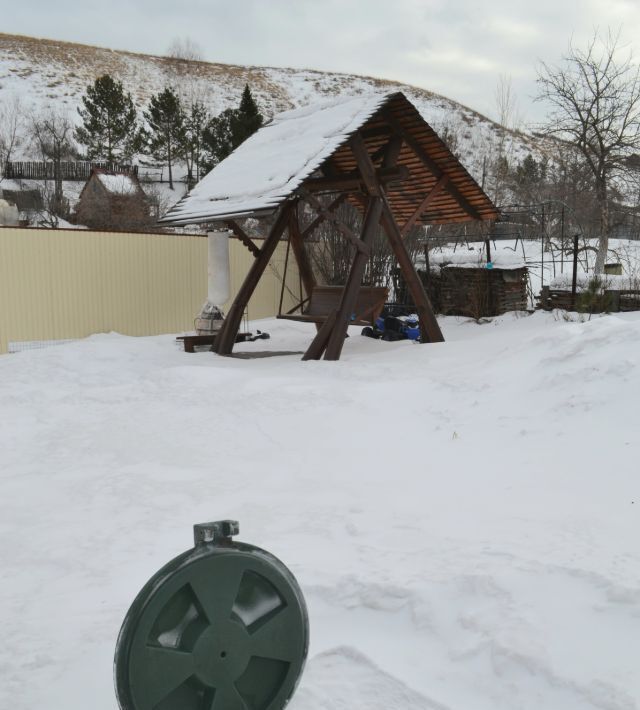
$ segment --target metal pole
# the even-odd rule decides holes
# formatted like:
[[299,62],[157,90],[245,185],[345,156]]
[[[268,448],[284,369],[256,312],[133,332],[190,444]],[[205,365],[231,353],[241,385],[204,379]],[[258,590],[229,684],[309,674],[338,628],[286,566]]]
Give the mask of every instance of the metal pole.
[[545,215],[544,208],[544,204],[542,204],[541,221],[541,288],[544,284],[544,221]]
[[425,242],[424,246],[425,258],[425,287],[430,281],[430,271],[429,248],[429,239],[428,235],[425,235]]
[[563,273],[564,255],[564,238],[565,216],[565,207],[563,203],[562,207],[561,218],[561,273]]
[[572,286],[572,309],[575,310],[576,306],[577,275],[578,258],[579,240],[579,236],[580,235],[576,234],[573,239],[573,263]]

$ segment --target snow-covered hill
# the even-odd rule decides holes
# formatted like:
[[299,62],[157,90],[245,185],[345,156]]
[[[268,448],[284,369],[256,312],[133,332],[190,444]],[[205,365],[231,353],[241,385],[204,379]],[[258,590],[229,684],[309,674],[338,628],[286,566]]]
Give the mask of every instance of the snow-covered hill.
[[423,89],[367,77],[307,70],[241,66],[182,60],[132,53],[63,42],[0,33],[0,102],[16,95],[35,113],[49,106],[57,106],[78,120],[76,109],[86,88],[99,76],[108,73],[121,81],[141,110],[152,96],[167,85],[177,87],[185,94],[198,96],[207,103],[214,114],[238,104],[244,84],[249,84],[264,114],[269,116],[286,109],[311,104],[327,96],[397,89],[403,91],[437,132],[453,137],[456,151],[465,165],[478,180],[481,175],[483,158],[494,154],[498,142],[506,140],[516,160],[532,150],[531,141],[523,134],[509,132],[486,117],[447,98]]

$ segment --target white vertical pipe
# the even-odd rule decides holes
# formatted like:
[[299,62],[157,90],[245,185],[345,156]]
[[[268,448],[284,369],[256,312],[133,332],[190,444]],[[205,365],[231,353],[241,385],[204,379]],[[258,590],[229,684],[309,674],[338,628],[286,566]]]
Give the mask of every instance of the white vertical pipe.
[[229,231],[208,231],[208,302],[214,305],[221,306],[228,301],[230,294]]

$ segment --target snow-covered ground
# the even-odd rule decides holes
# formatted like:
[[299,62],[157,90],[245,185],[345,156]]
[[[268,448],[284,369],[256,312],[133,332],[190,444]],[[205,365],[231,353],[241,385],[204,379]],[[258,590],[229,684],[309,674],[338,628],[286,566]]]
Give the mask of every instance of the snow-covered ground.
[[[639,479],[640,313],[568,322],[558,315],[538,313],[527,317],[510,314],[483,325],[442,318],[446,344],[385,343],[355,336],[347,340],[341,362],[301,362],[298,355],[259,359],[220,358],[207,352],[183,354],[170,336],[147,338],[99,335],[72,344],[0,357],[0,415],[1,473],[0,708],[14,710],[115,710],[110,664],[120,623],[137,590],[166,561],[191,545],[191,524],[230,516],[241,521],[241,538],[276,553],[296,574],[309,603],[312,641],[308,664],[291,710],[632,710],[640,707],[640,489]],[[273,338],[239,346],[238,351],[303,350],[312,336],[308,325],[270,321],[259,323]]]

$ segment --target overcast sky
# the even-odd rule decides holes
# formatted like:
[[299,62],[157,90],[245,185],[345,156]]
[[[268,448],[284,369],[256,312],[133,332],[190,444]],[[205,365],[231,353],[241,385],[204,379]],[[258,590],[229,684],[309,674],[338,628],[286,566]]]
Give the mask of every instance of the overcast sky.
[[592,35],[595,27],[622,29],[622,38],[640,58],[640,0],[492,0],[482,3],[471,0],[207,0],[100,0],[31,0],[19,3],[0,0],[2,32],[51,38],[154,54],[164,54],[175,38],[189,38],[200,46],[204,59],[218,62],[320,69],[377,76],[413,84],[447,96],[495,118],[495,90],[500,74],[510,76],[521,114],[530,121],[541,117],[541,108],[533,103],[537,61],[559,62],[571,39],[580,46]]

